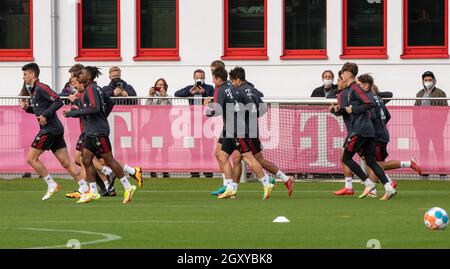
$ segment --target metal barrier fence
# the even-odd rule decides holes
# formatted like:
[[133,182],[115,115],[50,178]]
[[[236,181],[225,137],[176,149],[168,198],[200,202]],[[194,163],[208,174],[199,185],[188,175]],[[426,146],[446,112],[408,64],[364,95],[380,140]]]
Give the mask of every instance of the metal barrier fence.
[[[266,147],[265,156],[289,173],[294,175],[298,178],[310,179],[315,178],[341,178],[340,170],[335,164],[331,168],[329,160],[337,160],[339,153],[339,149],[342,144],[342,137],[345,131],[341,120],[332,118],[328,112],[328,104],[336,103],[336,99],[307,98],[309,99],[265,99],[273,108],[278,106],[279,112],[272,112],[260,126],[263,143]],[[415,100],[450,100],[445,98],[391,98],[387,105],[395,114],[389,126],[393,136],[391,143],[393,148],[391,156],[405,159],[422,153],[437,155],[430,160],[444,162],[450,154],[450,123],[448,109],[429,107],[419,113],[426,115],[418,120],[416,111],[420,111],[421,107],[414,107]],[[18,114],[9,110],[17,109],[20,98],[26,99],[30,97],[6,96],[0,98],[0,117],[3,121],[0,126],[1,145],[15,144],[15,147],[0,147],[0,152],[7,155],[20,148],[17,143],[29,145],[32,139],[14,142],[15,138],[23,135],[24,130],[37,129],[37,125],[24,128],[18,125],[21,119],[15,118]],[[130,110],[134,111],[130,118],[134,125],[141,122],[133,119],[134,115],[144,122],[151,122],[151,126],[161,126],[157,121],[164,117],[152,117],[147,115],[149,111],[155,115],[157,106],[148,106],[149,101],[170,100],[173,107],[182,111],[187,109],[190,100],[198,102],[200,98],[152,97],[131,97],[127,98],[114,98],[118,106],[113,110],[120,114]],[[440,135],[442,150],[434,147],[435,139],[430,138],[430,145],[419,145],[418,130],[413,124],[416,120],[426,125],[429,119],[436,119],[440,115],[444,115],[443,129]],[[219,175],[217,169],[195,169],[191,170],[171,169],[166,167],[159,169],[146,169],[144,176],[166,175],[164,171],[169,172],[171,177],[181,176],[185,177],[196,171],[203,172],[205,176]],[[193,153],[189,153],[176,149],[177,141],[168,154],[182,160],[191,157]],[[445,178],[440,176],[449,173],[450,169],[444,168],[430,169],[430,178]],[[419,178],[404,169],[388,173],[398,177]],[[150,147],[139,148],[143,154],[136,158],[148,158],[144,154],[162,154],[160,148],[158,153]],[[274,128],[281,138],[274,144],[271,138]],[[0,173],[6,175],[17,176],[14,170],[8,171],[0,168]],[[162,143],[160,136],[151,136],[151,143]],[[169,106],[163,106],[158,113],[165,115]],[[436,133],[432,128],[424,126],[425,133]],[[14,162],[25,162],[24,154],[19,156]],[[139,107],[153,107],[149,110],[135,112]],[[300,170],[299,165],[291,165],[297,163],[304,163]],[[120,138],[118,143],[129,143]],[[9,116],[13,117],[5,123],[5,118]],[[210,139],[208,143],[215,143],[215,139]],[[208,161],[215,162],[214,158],[209,158]],[[292,147],[299,148],[291,152]],[[20,174],[25,171],[17,170]],[[275,113],[277,118],[272,118]]]

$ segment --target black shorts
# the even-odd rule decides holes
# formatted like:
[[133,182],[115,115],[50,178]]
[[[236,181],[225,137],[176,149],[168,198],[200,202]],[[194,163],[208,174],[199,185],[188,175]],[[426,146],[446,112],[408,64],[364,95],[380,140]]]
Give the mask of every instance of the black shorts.
[[[76,149],[78,151],[82,153],[83,151],[84,146],[85,134],[83,133],[81,133],[77,142]],[[95,156],[97,159],[101,159],[102,158],[101,154],[97,152],[96,154],[95,152]]]
[[367,140],[367,138],[359,136],[359,135],[348,136],[347,138],[344,145],[344,149],[349,152],[361,154],[363,154],[362,151],[362,147]]
[[111,152],[111,144],[108,136],[100,135],[98,136],[85,136],[84,142],[83,144],[83,148],[88,150],[95,154],[97,158],[103,154],[105,154]]
[[221,137],[219,138],[217,143],[219,144],[223,144],[223,141],[224,139],[225,138]]
[[236,146],[236,142],[234,138],[223,138],[222,137],[221,150],[229,155],[230,155],[237,149]]
[[46,134],[38,133],[33,142],[31,146],[31,147],[36,148],[36,149],[45,151],[50,150],[54,153],[58,150],[62,148],[66,148],[67,147],[64,139],[64,134],[52,135],[54,134]]
[[345,145],[345,151],[351,152],[352,153],[357,154],[362,157],[369,156],[375,156],[375,142],[374,138],[363,137],[358,135],[355,135],[348,138],[347,139]]
[[262,146],[260,141],[259,138],[236,138],[236,149],[241,153],[252,152],[253,155],[255,155],[260,152],[262,151]]
[[376,161],[379,162],[384,162],[387,158],[389,155],[387,151],[387,144],[381,143],[377,143],[375,149],[375,153]]

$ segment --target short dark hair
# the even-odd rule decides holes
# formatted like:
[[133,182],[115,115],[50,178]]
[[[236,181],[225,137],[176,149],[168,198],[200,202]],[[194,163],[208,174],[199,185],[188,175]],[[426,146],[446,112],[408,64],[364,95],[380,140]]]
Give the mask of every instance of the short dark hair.
[[342,76],[343,71],[341,70],[339,70],[338,73],[338,78],[342,79],[341,74]]
[[219,60],[216,60],[212,62],[210,66],[211,67],[215,69],[220,68],[221,68],[225,69],[225,65],[223,61]]
[[232,80],[236,79],[240,79],[241,81],[245,81],[246,79],[245,71],[244,68],[240,67],[236,67],[230,71],[229,75]]
[[361,75],[356,79],[362,83],[366,83],[369,84],[369,90],[372,90],[374,84],[374,80],[372,76],[369,74],[363,74]]
[[78,64],[73,65],[69,70],[68,72],[74,74],[74,76],[78,76],[81,71],[84,67],[84,65],[78,63]]
[[195,70],[193,74],[195,75],[196,73],[200,73],[205,74],[204,70],[200,69],[196,69],[198,70]]
[[346,62],[343,66],[341,70],[343,72],[347,71],[353,74],[354,77],[356,77],[358,73],[358,67],[356,63]]
[[27,64],[22,67],[22,71],[30,71],[34,73],[37,79],[38,77],[39,79],[40,70],[39,66],[35,63],[31,63]]
[[101,69],[95,66],[87,66],[82,69],[86,70],[89,73],[91,77],[91,81],[93,81],[101,75],[102,75],[101,71],[99,70]]
[[228,73],[224,68],[218,68],[214,69],[214,70],[212,74],[214,77],[219,78],[223,81],[227,81]]
[[334,73],[330,70],[327,70],[323,71],[322,75],[322,79],[326,73],[330,73],[333,79],[334,79]]

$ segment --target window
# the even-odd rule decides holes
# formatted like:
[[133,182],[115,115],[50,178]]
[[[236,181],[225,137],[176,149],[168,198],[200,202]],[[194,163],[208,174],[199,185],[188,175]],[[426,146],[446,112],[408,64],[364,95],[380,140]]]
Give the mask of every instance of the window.
[[225,34],[224,55],[221,59],[225,60],[267,60],[267,0],[225,0]]
[[448,0],[435,0],[431,1],[427,0],[404,0],[404,51],[401,57],[405,59],[412,58],[448,58]]
[[137,10],[137,55],[133,60],[179,60],[179,46],[178,33],[179,29],[178,24],[178,14],[179,0],[137,0],[136,4]]
[[33,61],[33,49],[32,12],[33,0],[0,0],[0,61]]
[[371,58],[387,59],[387,0],[344,0],[343,33],[343,55],[340,57],[346,59]]
[[78,56],[74,59],[80,61],[87,60],[121,60],[120,53],[120,0],[78,0]]
[[280,59],[327,59],[326,50],[326,0],[307,0],[303,1],[293,0],[284,0],[284,52]]

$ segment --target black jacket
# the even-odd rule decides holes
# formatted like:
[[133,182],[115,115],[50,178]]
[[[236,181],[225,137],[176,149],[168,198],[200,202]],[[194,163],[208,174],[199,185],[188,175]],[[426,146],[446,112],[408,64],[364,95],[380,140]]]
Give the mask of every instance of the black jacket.
[[315,89],[314,90],[311,95],[311,97],[319,97],[336,98],[337,96],[338,89],[337,85],[335,85],[333,84],[331,89],[327,96],[326,97],[324,87],[323,85]]
[[55,135],[64,133],[64,129],[62,124],[56,114],[56,111],[63,106],[63,102],[55,92],[47,85],[38,81],[36,81],[33,87],[29,90],[30,96],[30,105],[25,112],[34,114],[38,117],[42,115],[47,118],[47,122],[44,126],[40,125],[40,133],[47,134],[51,134]]
[[97,136],[102,135],[109,136],[110,131],[108,122],[107,117],[111,111],[114,105],[113,101],[109,96],[105,95],[101,88],[94,82],[92,82],[86,86],[84,91],[80,98],[80,105],[81,109],[73,109],[65,115],[68,117],[84,117],[85,127],[85,132],[86,136]]
[[[114,90],[116,89],[117,85],[117,81],[112,80],[109,84],[110,85],[105,86],[102,88],[105,94],[110,97],[114,97]],[[122,80],[118,80],[123,83],[123,90],[127,92],[128,96],[137,96],[136,92],[133,87],[129,84]],[[116,105],[136,105],[137,103],[137,99],[129,99],[131,100],[123,99],[117,99],[113,100]]]
[[[196,96],[205,98],[208,97],[213,97],[214,95],[214,88],[212,85],[204,84],[200,86],[204,87],[205,93],[201,94],[203,95],[197,94],[193,95],[190,91],[194,85],[189,85],[175,92],[174,96],[177,97],[192,97]],[[193,99],[189,99],[189,104],[192,105],[194,104],[194,100]]]
[[[374,103],[364,90],[363,91],[355,81],[349,85],[350,91],[348,97],[348,101],[353,110],[350,114],[352,128],[352,132],[351,136],[358,135],[364,137],[375,137],[375,130],[372,121],[372,116],[370,110],[374,107]],[[342,97],[345,98],[345,96]]]

